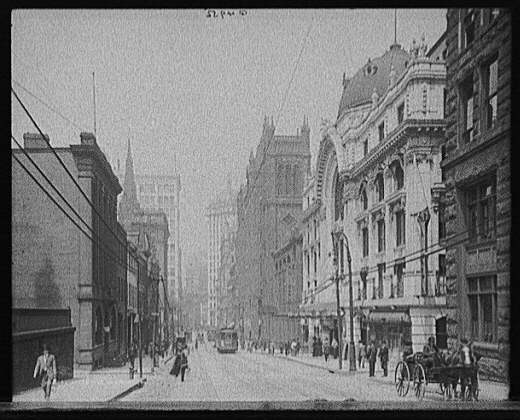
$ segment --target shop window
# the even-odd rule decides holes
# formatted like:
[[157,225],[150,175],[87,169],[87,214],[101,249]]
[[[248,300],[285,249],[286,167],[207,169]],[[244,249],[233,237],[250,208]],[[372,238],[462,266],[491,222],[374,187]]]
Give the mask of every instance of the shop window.
[[465,144],[471,142],[473,139],[474,134],[473,127],[473,108],[474,102],[473,81],[472,74],[462,82],[460,86],[460,101],[461,107],[460,112],[462,124],[462,143]]
[[400,246],[405,244],[405,214],[404,210],[399,210],[399,211],[395,213],[396,227],[396,246]]
[[486,276],[482,277],[468,278],[468,300],[470,312],[470,328],[472,340],[488,342],[492,343],[497,341],[497,303],[496,280],[496,276]]
[[497,121],[498,89],[498,58],[497,56],[489,62],[483,67],[482,72],[483,103],[484,117],[483,125],[487,130],[495,126]]
[[468,235],[472,239],[489,239],[495,236],[496,210],[495,189],[496,182],[494,177],[474,186],[466,191]]

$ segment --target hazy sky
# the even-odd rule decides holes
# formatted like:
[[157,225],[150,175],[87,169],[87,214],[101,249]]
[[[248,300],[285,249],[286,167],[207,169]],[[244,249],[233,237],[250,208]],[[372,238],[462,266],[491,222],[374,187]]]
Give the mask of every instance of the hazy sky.
[[[295,134],[306,114],[310,120],[312,153],[315,157],[319,143],[319,127],[322,118],[336,119],[342,88],[343,71],[350,76],[371,57],[380,56],[394,41],[394,10],[267,10],[249,9],[246,16],[237,15],[224,18],[207,18],[204,10],[97,11],[93,10],[60,11],[56,10],[14,11],[12,15],[12,78],[79,126],[82,130],[65,121],[13,83],[15,89],[53,144],[63,146],[79,142],[79,131],[93,131],[92,72],[95,72],[96,88],[97,137],[99,145],[113,164],[118,158],[124,166],[127,138],[131,139],[136,173],[180,173],[182,186],[181,234],[184,262],[206,256],[207,231],[204,210],[209,201],[225,191],[229,175],[235,188],[244,182],[249,153],[255,148],[260,138],[264,115],[272,115],[275,121],[307,30],[312,27],[276,130],[276,134]],[[405,9],[397,11],[397,41],[408,49],[413,39],[425,34],[427,43],[430,47],[446,29],[446,9]],[[23,132],[37,132],[16,102],[12,102],[12,132],[21,142]]]

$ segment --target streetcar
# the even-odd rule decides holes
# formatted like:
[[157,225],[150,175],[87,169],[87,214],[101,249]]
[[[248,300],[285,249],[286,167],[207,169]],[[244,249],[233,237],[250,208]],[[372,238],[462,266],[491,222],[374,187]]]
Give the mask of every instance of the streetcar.
[[218,331],[216,342],[217,348],[218,353],[236,353],[238,349],[238,334],[234,329],[230,328],[223,328]]

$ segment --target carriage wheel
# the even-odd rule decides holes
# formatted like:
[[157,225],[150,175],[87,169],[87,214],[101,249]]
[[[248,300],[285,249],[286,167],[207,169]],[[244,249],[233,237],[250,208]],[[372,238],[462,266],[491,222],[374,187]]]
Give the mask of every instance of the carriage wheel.
[[401,397],[406,396],[409,390],[410,382],[410,373],[407,364],[402,361],[399,361],[396,367],[394,377],[397,394]]
[[426,385],[427,385],[426,380],[425,372],[423,366],[420,364],[416,364],[414,371],[413,377],[414,385],[414,391],[415,395],[418,400],[422,400],[424,396]]

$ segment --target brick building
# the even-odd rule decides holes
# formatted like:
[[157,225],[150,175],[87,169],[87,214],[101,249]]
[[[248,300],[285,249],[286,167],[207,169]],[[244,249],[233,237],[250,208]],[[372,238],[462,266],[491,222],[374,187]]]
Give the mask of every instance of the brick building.
[[444,208],[446,222],[447,246],[448,336],[452,343],[463,337],[473,340],[477,349],[486,356],[480,363],[483,372],[496,377],[506,378],[509,357],[510,279],[511,186],[510,179],[511,35],[511,16],[509,10],[496,9],[449,9],[447,16],[447,89],[446,106],[447,132],[442,170],[445,187]]
[[275,331],[272,321],[279,310],[273,292],[275,288],[275,267],[272,255],[282,244],[283,239],[301,213],[303,179],[310,167],[310,132],[306,119],[295,135],[274,135],[275,128],[271,117],[271,123],[265,118],[262,135],[255,154],[251,153],[246,175],[247,183],[241,187],[237,200],[238,223],[236,249],[237,271],[237,287],[240,337],[247,339],[273,340]]
[[[125,285],[126,281],[125,232],[117,222],[116,209],[117,196],[122,190],[110,166],[91,133],[81,133],[81,143],[55,149],[58,154],[108,226],[103,223],[78,190],[40,135],[24,134],[24,149],[86,222],[88,229],[72,215],[95,238],[94,242],[79,231],[34,182],[13,158],[12,167],[12,302],[15,309],[70,309],[72,326],[76,328],[74,335],[74,360],[78,366],[90,369],[108,364],[125,350],[124,328],[126,313]],[[37,172],[21,150],[13,149],[13,153],[63,206],[64,203]]]

